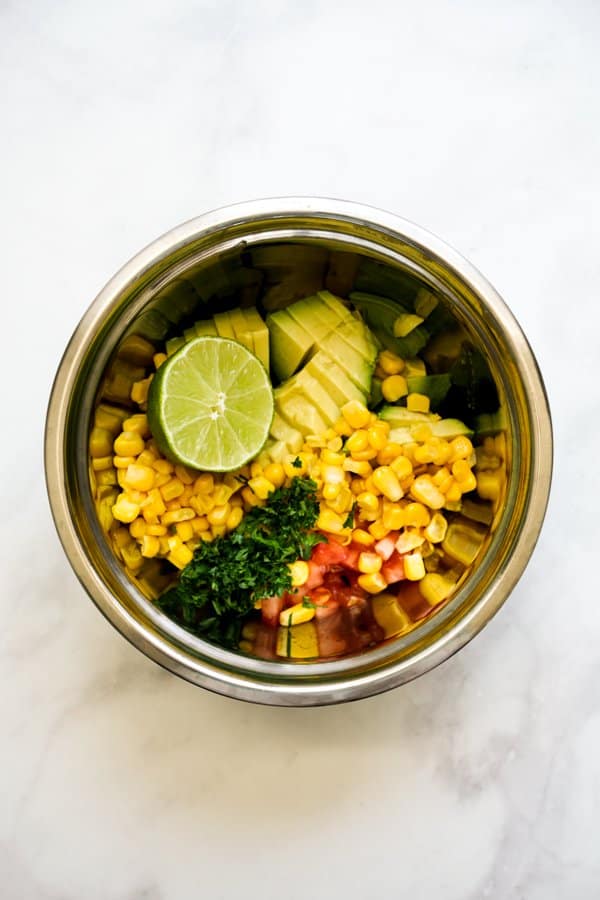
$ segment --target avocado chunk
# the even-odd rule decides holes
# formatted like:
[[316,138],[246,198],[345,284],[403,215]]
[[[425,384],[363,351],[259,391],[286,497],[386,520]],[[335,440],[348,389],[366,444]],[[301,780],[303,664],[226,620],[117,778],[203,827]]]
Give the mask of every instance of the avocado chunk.
[[313,347],[313,339],[309,333],[290,316],[287,310],[280,310],[267,315],[267,324],[269,333],[271,364],[274,374],[282,382],[292,375],[303,363]]
[[[459,436],[471,436],[473,433],[464,423],[456,419],[433,419],[426,422],[433,436],[442,439],[451,440]],[[391,428],[389,434],[389,441],[401,444],[412,443],[415,439],[412,433],[412,428],[418,424],[423,424],[423,422],[412,422],[403,426],[391,424]]]
[[225,311],[220,313],[215,313],[213,318],[218,336],[233,339],[235,339],[235,335],[229,314]]
[[429,339],[429,333],[424,326],[418,325],[403,337],[397,336],[395,332],[395,325],[400,316],[410,316],[410,311],[399,303],[386,297],[359,292],[352,292],[348,297],[363,316],[367,324],[384,347],[391,350],[401,357],[415,357],[427,343]]
[[315,434],[323,434],[327,428],[327,424],[317,408],[301,394],[293,392],[285,393],[281,396],[281,387],[274,390],[275,406],[281,417],[304,435]]
[[475,428],[478,435],[482,436],[493,435],[501,431],[507,430],[508,426],[508,421],[505,408],[501,405],[496,412],[490,413],[483,413],[476,417]]
[[400,427],[409,427],[413,425],[424,424],[430,425],[433,421],[439,420],[439,417],[426,412],[417,412],[409,410],[406,407],[387,405],[381,408],[378,414],[380,418],[390,423],[391,428]]
[[347,402],[354,399],[364,403],[366,391],[361,390],[347,375],[344,369],[329,356],[325,351],[320,350],[306,363],[305,370],[313,376],[330,395],[335,402],[340,408]]
[[317,296],[328,306],[333,313],[335,313],[340,320],[345,321],[352,317],[352,313],[340,298],[337,297],[328,290],[322,290],[317,292]]
[[321,344],[321,348],[345,373],[348,378],[364,396],[369,394],[375,359],[375,353],[371,362],[370,362],[343,339],[337,330],[329,335]]
[[276,409],[273,418],[269,435],[277,441],[285,444],[289,453],[299,453],[304,442],[304,438],[301,432],[287,423],[279,414]]
[[312,374],[304,367],[291,379],[286,384],[286,386],[293,384],[293,390],[300,394],[309,402],[316,406],[328,425],[333,425],[340,416],[340,408],[328,392]]

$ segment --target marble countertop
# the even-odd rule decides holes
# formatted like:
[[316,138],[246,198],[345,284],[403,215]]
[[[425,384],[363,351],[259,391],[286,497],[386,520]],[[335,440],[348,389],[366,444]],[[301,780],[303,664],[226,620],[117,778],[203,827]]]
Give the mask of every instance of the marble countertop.
[[[0,5],[2,213],[3,408],[0,675],[0,895],[7,900],[143,900],[408,897],[420,900],[592,900],[600,896],[600,617],[591,540],[598,534],[597,490],[600,396],[596,377],[600,240],[599,6],[591,2],[412,3],[238,2],[36,1]],[[127,644],[95,610],[69,568],[51,523],[42,476],[42,429],[50,384],[63,348],[81,314],[108,277],[139,248],[181,220],[235,200],[287,194],[337,196],[388,208],[436,232],[470,258],[503,294],[530,337],[546,380],[555,420],[555,480],[546,524],[531,565],[503,609],[474,642],[435,671],[387,695],[343,707],[304,710],[253,707],[212,695],[167,674]]]

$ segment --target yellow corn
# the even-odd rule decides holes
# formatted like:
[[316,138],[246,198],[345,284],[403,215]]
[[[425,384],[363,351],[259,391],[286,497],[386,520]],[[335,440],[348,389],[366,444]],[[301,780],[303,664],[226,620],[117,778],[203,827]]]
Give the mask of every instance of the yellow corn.
[[382,566],[382,558],[376,552],[370,552],[364,551],[360,553],[358,560],[358,568],[361,573],[368,574],[372,574],[380,571]]
[[339,494],[341,489],[341,484],[325,483],[323,487],[321,492],[324,499],[328,501],[335,500]]
[[161,458],[157,458],[152,464],[152,466],[159,474],[164,475],[170,475],[173,471],[173,464],[169,461],[165,459]]
[[130,395],[131,400],[141,406],[146,404],[150,385],[153,375],[136,382],[131,386]]
[[408,394],[408,387],[406,377],[397,374],[387,376],[382,382],[381,387],[382,395],[387,402],[394,403]]
[[322,469],[321,476],[325,484],[337,485],[341,485],[345,483],[345,474],[340,465],[324,465]]
[[194,535],[194,531],[193,527],[191,523],[193,520],[189,520],[179,521],[175,526],[177,536],[185,543],[193,539]]
[[114,518],[119,521],[127,524],[131,523],[137,518],[140,513],[140,505],[127,499],[124,494],[121,494],[112,508],[112,513]]
[[363,529],[358,528],[353,530],[352,535],[352,539],[357,543],[364,546],[371,546],[375,542],[375,538],[368,532]]
[[432,572],[426,574],[419,583],[419,590],[424,599],[432,606],[435,606],[447,599],[454,590],[455,585],[452,581],[437,573]]
[[180,569],[182,569],[193,559],[193,553],[189,548],[178,539],[175,539],[179,542],[172,546],[172,539],[169,540],[170,551],[167,558],[175,566]]
[[143,564],[143,558],[139,548],[134,542],[132,542],[121,549],[124,564],[135,574],[140,570]]
[[409,393],[407,396],[406,405],[409,410],[417,412],[429,412],[430,408],[430,400],[428,396],[420,393]]
[[137,490],[145,492],[149,491],[154,487],[155,473],[153,469],[142,465],[132,464],[127,467],[123,481],[124,487],[128,489]]
[[112,454],[113,444],[113,434],[106,428],[95,426],[90,433],[89,446],[90,455],[94,458],[106,457]]
[[288,565],[293,587],[298,587],[303,585],[307,582],[309,575],[309,568],[308,563],[303,560],[298,560]]
[[282,486],[285,481],[285,472],[282,465],[279,463],[269,463],[264,470],[264,476],[277,488]]
[[131,536],[128,530],[123,527],[118,527],[113,534],[113,539],[116,546],[120,549],[127,545],[131,543]]
[[157,370],[167,358],[167,354],[160,352],[154,354],[152,360],[153,358],[153,364]]
[[462,492],[461,485],[453,479],[452,482],[446,491],[445,496],[445,505],[447,508],[449,503],[457,503],[461,500]]
[[376,594],[382,592],[387,587],[387,583],[379,571],[369,574],[362,574],[358,576],[358,583],[362,589],[371,594]]
[[331,450],[328,448],[324,448],[321,452],[320,459],[323,464],[337,467],[341,467],[345,459],[345,455]]
[[143,511],[144,517],[149,516],[160,516],[166,511],[166,507],[159,489],[155,488],[148,493],[148,497],[143,504]]
[[328,506],[335,512],[340,514],[348,512],[351,509],[354,498],[350,490],[343,486],[338,493],[337,497],[332,500],[328,501]]
[[418,530],[405,529],[401,534],[396,541],[396,548],[400,554],[406,554],[422,546],[425,540]]
[[320,530],[335,534],[340,534],[344,529],[343,521],[340,515],[327,507],[321,506],[320,513],[315,526]]
[[378,519],[371,524],[368,529],[369,531],[376,540],[380,540],[385,537],[386,537],[390,530],[384,525],[382,521]]
[[246,486],[241,490],[242,497],[247,507],[252,507],[264,505],[263,504],[264,501],[261,501],[251,489],[250,487]]
[[392,531],[400,530],[404,523],[404,511],[402,507],[397,504],[384,501],[382,516],[382,521],[385,527]]
[[369,444],[367,431],[363,429],[358,429],[347,439],[345,446],[349,452],[358,452],[366,449]]
[[301,602],[285,609],[281,612],[279,617],[280,625],[285,627],[290,626],[297,625],[311,621],[315,615],[315,608],[304,606]]
[[223,505],[228,502],[233,492],[232,488],[224,483],[216,484],[212,497],[214,504],[218,506]]
[[203,473],[202,475],[198,476],[194,482],[193,487],[194,493],[203,494],[208,494],[214,492],[214,478],[212,474],[208,473]]
[[123,432],[135,433],[139,434],[142,438],[150,438],[150,430],[147,417],[145,413],[140,413],[129,417],[123,421],[122,428]]
[[343,470],[360,476],[363,478],[367,477],[372,474],[373,469],[368,460],[356,460],[352,458],[346,458],[342,466]]
[[379,499],[374,493],[367,491],[362,491],[356,498],[361,510],[373,512],[378,512],[379,508]]
[[175,477],[171,477],[169,481],[160,488],[160,492],[164,501],[167,502],[171,501],[181,496],[184,491],[184,486],[180,480]]
[[413,471],[413,465],[406,455],[396,457],[390,464],[390,467],[396,474],[399,480],[402,481],[409,476],[411,476]]
[[189,521],[195,518],[195,512],[190,506],[177,509],[169,510],[162,515],[161,524],[166,525],[175,525],[179,523]]
[[351,454],[353,459],[359,461],[369,461],[375,459],[377,456],[378,451],[374,447],[368,446],[365,450],[359,451],[355,451]]
[[370,426],[367,431],[369,446],[379,452],[387,445],[387,432],[383,425],[388,423],[381,423]]
[[352,428],[357,429],[363,428],[371,422],[371,414],[364,404],[355,400],[351,400],[342,407],[341,412],[345,420]]
[[417,551],[410,554],[408,554],[403,558],[404,572],[407,579],[413,581],[419,581],[426,575],[423,559],[420,552]]
[[146,558],[152,558],[158,555],[160,551],[160,542],[158,537],[146,534],[142,537],[141,552],[142,556]]
[[378,452],[377,459],[378,465],[389,465],[402,454],[402,445],[392,441],[388,441],[382,449]]
[[102,471],[111,469],[113,465],[113,461],[112,456],[102,457],[92,458],[92,467],[93,471]]
[[147,532],[147,525],[143,518],[138,517],[130,524],[129,529],[129,534],[136,539],[141,539]]
[[371,477],[374,484],[381,493],[388,499],[392,501],[398,501],[403,495],[403,491],[396,473],[390,466],[379,466],[373,473]]
[[146,534],[159,537],[167,535],[167,527],[161,524],[146,524]]
[[192,526],[194,534],[197,538],[202,532],[208,531],[210,527],[207,518],[204,516],[195,516],[193,520],[189,520]]
[[377,363],[385,374],[393,376],[401,372],[404,368],[404,360],[391,351],[386,349],[380,352],[378,356]]
[[409,503],[405,506],[403,511],[404,517],[404,524],[408,527],[425,527],[429,524],[430,516],[428,509],[423,504],[418,502]]
[[470,471],[468,477],[461,481],[456,481],[461,490],[462,494],[468,493],[476,489],[477,485],[477,481],[476,477],[472,471]]
[[458,522],[454,522],[448,528],[442,547],[443,551],[463,565],[468,566],[474,562],[483,544],[485,537],[485,531],[476,526],[464,525]]
[[119,456],[130,456],[137,457],[145,448],[144,440],[139,433],[133,432],[123,431],[115,440],[113,445],[114,453]]
[[411,496],[417,501],[422,503],[432,509],[441,509],[444,505],[445,501],[445,497],[433,482],[430,476],[426,475],[419,475],[413,482],[410,489]]
[[236,506],[231,508],[226,520],[225,525],[227,530],[230,531],[236,528],[240,523],[243,517],[243,510],[241,506]]
[[492,471],[479,471],[477,477],[477,490],[480,497],[485,500],[498,501],[502,493],[504,477],[503,470],[499,469]]
[[425,529],[424,534],[425,538],[432,543],[441,543],[445,537],[448,525],[447,521],[441,513],[435,513],[431,518],[429,525]]
[[262,500],[266,500],[270,494],[275,490],[275,485],[262,475],[260,475],[250,479],[248,483],[249,486],[258,498]]
[[221,526],[225,526],[229,515],[231,511],[231,506],[227,503],[226,504],[214,507],[207,513],[207,519],[210,525],[218,527]]
[[94,425],[98,427],[109,431],[114,436],[122,430],[122,422],[126,415],[120,408],[111,406],[107,404],[100,404],[95,411],[94,420]]
[[464,436],[459,436],[451,441],[450,446],[452,453],[450,458],[451,462],[461,459],[468,459],[473,452],[473,446],[470,440]]
[[352,428],[343,416],[334,423],[333,428],[337,435],[344,437],[349,437],[352,433]]
[[181,465],[175,465],[175,474],[184,485],[192,485],[196,476],[190,472],[190,470],[185,467]]

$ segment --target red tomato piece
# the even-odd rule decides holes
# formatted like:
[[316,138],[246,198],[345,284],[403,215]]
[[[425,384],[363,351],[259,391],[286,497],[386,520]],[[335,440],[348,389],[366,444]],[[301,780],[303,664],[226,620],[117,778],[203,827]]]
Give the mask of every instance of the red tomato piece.
[[388,560],[394,552],[396,548],[396,543],[399,532],[390,532],[387,536],[375,543],[374,550],[381,556],[383,560]]
[[403,560],[403,556],[395,549],[391,556],[384,563],[381,570],[384,579],[386,580],[387,584],[391,584],[403,580],[405,577]]
[[271,626],[275,626],[279,624],[279,616],[284,607],[284,596],[280,597],[277,596],[273,597],[263,598],[261,602],[261,616],[264,623]]

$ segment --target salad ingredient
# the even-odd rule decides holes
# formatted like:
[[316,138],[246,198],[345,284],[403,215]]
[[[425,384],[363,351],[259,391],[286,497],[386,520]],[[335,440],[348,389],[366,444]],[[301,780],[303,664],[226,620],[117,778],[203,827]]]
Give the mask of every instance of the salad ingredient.
[[255,355],[240,343],[224,338],[203,336],[188,342],[161,365],[151,383],[148,398],[148,419],[153,436],[158,446],[168,458],[191,468],[209,471],[229,471],[239,468],[258,454],[267,439],[273,415],[273,395],[268,374]]
[[241,618],[252,610],[256,602],[272,597],[279,606],[279,597],[293,588],[290,563],[309,558],[313,547],[324,538],[313,530],[319,511],[315,481],[301,476],[293,479],[289,487],[280,487],[271,493],[266,504],[250,510],[235,530],[211,543],[203,543],[196,549],[193,561],[184,568],[176,585],[160,597],[159,604],[164,611],[191,630],[204,635],[229,639],[241,624]]
[[169,339],[166,343],[166,352],[169,357],[186,343],[196,337],[209,335],[227,337],[238,341],[257,356],[267,371],[269,371],[269,335],[267,327],[255,308],[238,308],[221,313],[216,313],[212,319],[197,321],[180,336]]

